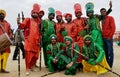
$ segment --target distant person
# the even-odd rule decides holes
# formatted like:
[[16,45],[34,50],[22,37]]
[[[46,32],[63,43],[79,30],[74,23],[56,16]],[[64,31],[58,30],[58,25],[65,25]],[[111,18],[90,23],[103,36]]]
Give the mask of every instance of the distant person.
[[115,32],[116,28],[115,22],[113,17],[108,15],[107,16],[107,12],[105,8],[101,8],[100,11],[101,15],[103,16],[101,21],[102,25],[102,36],[104,45],[104,49],[106,56],[107,61],[111,68],[112,68],[114,59],[113,45],[113,36]]
[[22,52],[22,56],[24,60],[25,56],[24,46],[22,42],[24,41],[24,37],[23,32],[22,30],[18,28],[15,33],[14,37],[16,48],[15,46],[15,50],[13,56],[13,60],[17,60],[18,51],[21,51],[19,50],[20,48]]
[[[3,51],[0,53],[0,73],[8,73],[10,72],[6,70],[7,63],[10,52],[10,47],[7,48]],[[4,30],[12,40],[12,35],[11,28],[10,24],[5,20],[6,15],[6,11],[2,9],[0,9],[0,23],[2,26]],[[3,33],[1,27],[0,28],[0,35],[4,34]]]

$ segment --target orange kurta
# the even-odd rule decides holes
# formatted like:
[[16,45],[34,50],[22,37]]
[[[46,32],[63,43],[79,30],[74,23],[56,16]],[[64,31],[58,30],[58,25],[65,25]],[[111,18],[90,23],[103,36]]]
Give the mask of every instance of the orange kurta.
[[[10,24],[6,21],[4,20],[1,22],[0,23],[3,27],[4,31],[7,33],[10,38],[12,38],[12,32],[10,26]],[[6,48],[4,52],[6,52],[10,53],[10,47]],[[4,34],[3,33],[1,27],[0,30],[0,35]]]

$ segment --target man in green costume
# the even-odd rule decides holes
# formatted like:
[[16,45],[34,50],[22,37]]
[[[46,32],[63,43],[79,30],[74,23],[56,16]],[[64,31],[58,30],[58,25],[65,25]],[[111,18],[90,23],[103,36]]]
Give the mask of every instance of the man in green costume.
[[64,39],[66,47],[65,45],[65,47],[64,54],[62,55],[60,55],[60,59],[61,59],[66,63],[64,65],[66,66],[66,70],[64,74],[67,75],[75,75],[76,74],[76,70],[79,64],[77,62],[78,57],[78,53],[73,50],[75,50],[79,52],[80,52],[80,49],[77,43],[74,43],[71,37],[69,36],[65,36]]
[[86,35],[84,38],[84,45],[82,49],[82,53],[84,56],[82,57],[86,60],[82,60],[83,68],[83,72],[97,72],[97,76],[98,75],[106,72],[109,71],[104,68],[98,65],[99,64],[109,69],[110,68],[106,60],[104,51],[102,47],[98,44],[93,42],[93,40],[91,36],[90,35]]
[[53,34],[50,36],[51,44],[48,45],[46,49],[46,52],[48,60],[47,62],[48,64],[48,68],[50,72],[54,72],[58,70],[60,71],[64,69],[65,69],[64,61],[61,59],[59,59],[60,53],[61,51],[62,53],[65,45],[61,43],[58,43],[57,40],[57,36],[54,34]]
[[53,20],[55,16],[55,10],[54,9],[50,7],[48,10],[49,11],[48,15],[48,19],[47,19],[43,21],[41,30],[42,32],[42,42],[43,46],[44,58],[45,64],[47,67],[47,61],[48,61],[46,57],[46,48],[49,43],[50,45],[50,40],[47,39],[49,38],[51,34],[55,34],[55,27],[54,29],[55,22]]
[[[87,24],[88,28],[88,32],[92,37],[94,42],[98,44],[102,47],[103,47],[103,43],[101,31],[100,25],[100,21],[102,17],[101,15],[95,15],[94,13],[94,9],[93,11],[94,7],[94,4],[90,2],[88,3],[87,3],[85,7],[86,7],[86,13],[89,18],[88,17]],[[112,5],[111,1],[109,5],[110,5],[109,11],[108,9],[107,14],[109,14],[112,10],[111,11]]]

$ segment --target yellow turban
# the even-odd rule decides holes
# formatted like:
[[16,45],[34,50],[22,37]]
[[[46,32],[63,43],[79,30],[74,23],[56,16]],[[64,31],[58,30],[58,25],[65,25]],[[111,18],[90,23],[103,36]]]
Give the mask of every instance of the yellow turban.
[[0,13],[4,14],[5,17],[6,15],[6,11],[2,9],[0,9]]

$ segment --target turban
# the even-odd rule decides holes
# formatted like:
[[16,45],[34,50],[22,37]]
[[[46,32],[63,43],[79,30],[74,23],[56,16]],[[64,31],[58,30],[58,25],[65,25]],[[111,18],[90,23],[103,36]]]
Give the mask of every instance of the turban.
[[32,9],[31,13],[35,12],[38,13],[40,12],[40,5],[36,3],[33,5],[33,11]]
[[70,41],[72,43],[73,40],[72,39],[70,36],[65,36],[64,39],[65,43],[66,41]]
[[82,9],[80,4],[78,3],[77,2],[74,6],[75,13],[76,13],[80,12],[82,15]]
[[56,16],[60,16],[58,15],[62,16],[62,12],[58,10],[56,12]]
[[2,9],[0,9],[0,13],[4,14],[5,17],[6,15],[6,11]]
[[72,14],[68,13],[66,13],[63,15],[66,19],[67,16],[71,16],[69,17],[72,18]]
[[50,37],[50,40],[53,38],[57,40],[57,36],[54,34],[53,33]]
[[50,7],[51,8],[48,8],[49,13],[48,11],[48,16],[51,14],[55,14],[55,12],[54,8]]
[[88,40],[92,42],[93,40],[91,35],[86,35],[84,38],[84,43],[87,39]]
[[87,17],[88,15],[88,13],[94,13],[94,4],[90,2],[89,2],[85,5],[86,11]]

